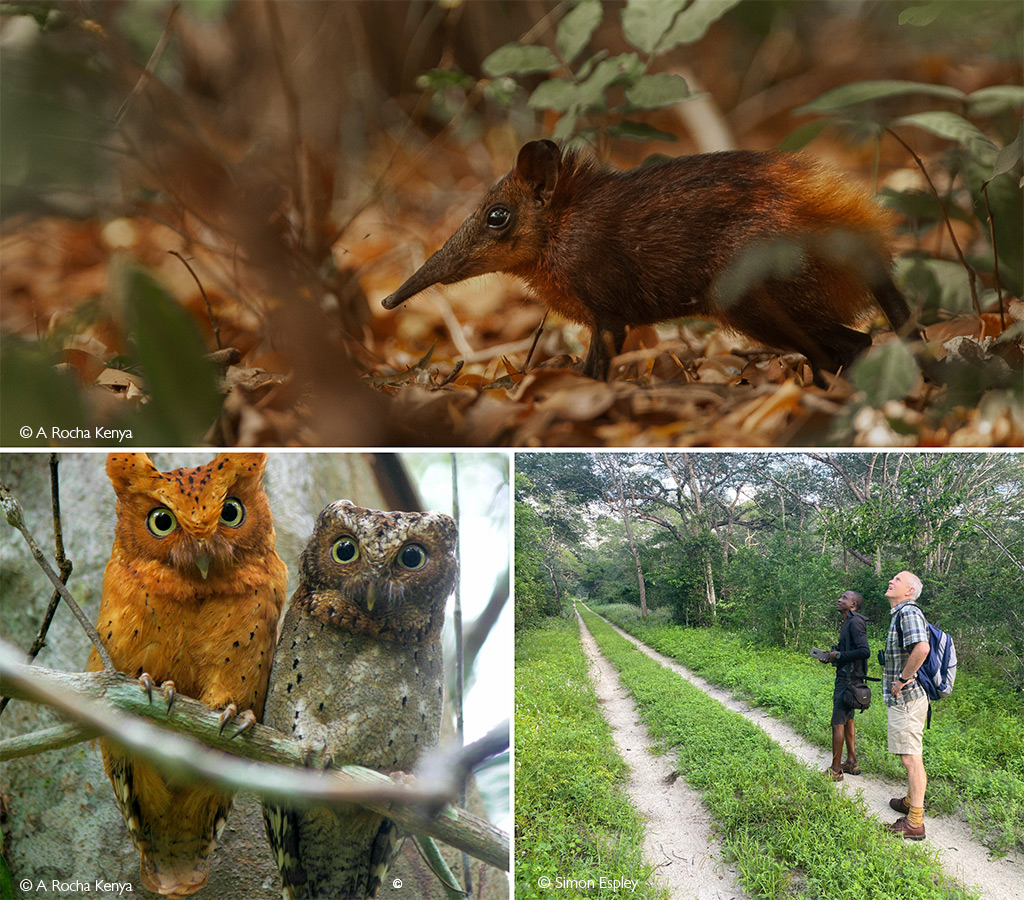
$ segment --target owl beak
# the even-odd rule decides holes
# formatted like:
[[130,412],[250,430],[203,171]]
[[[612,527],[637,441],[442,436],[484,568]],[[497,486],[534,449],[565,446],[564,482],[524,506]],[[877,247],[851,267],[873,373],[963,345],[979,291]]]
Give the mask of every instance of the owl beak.
[[375,584],[371,582],[367,588],[365,598],[365,604],[368,612],[372,612],[377,600],[377,589]]
[[211,559],[209,553],[202,553],[195,558],[195,563],[203,579],[206,580],[208,573]]

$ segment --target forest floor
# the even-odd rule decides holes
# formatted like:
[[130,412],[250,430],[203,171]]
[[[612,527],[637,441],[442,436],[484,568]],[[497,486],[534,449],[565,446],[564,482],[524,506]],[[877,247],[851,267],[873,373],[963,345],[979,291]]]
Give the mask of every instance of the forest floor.
[[[972,837],[970,825],[958,815],[935,817],[926,815],[927,842],[936,853],[944,871],[966,885],[977,885],[983,897],[1004,900],[1024,900],[1024,859],[1014,850],[1002,858],[993,858],[987,848]],[[729,709],[741,715],[761,729],[776,743],[806,766],[823,770],[829,762],[820,750],[787,725],[767,714],[764,710],[735,699],[728,691],[709,683],[669,658],[652,649],[608,621],[610,627],[651,659],[683,678]],[[880,810],[879,821],[887,822],[896,817],[889,809],[888,800],[904,791],[904,786],[866,775],[850,776],[835,786],[842,791],[860,795],[869,808]],[[648,738],[643,749],[650,755],[658,743]],[[719,896],[743,896],[739,892],[732,894],[726,892]],[[696,896],[714,898],[713,892]],[[686,858],[686,852],[680,852],[675,858]],[[656,832],[657,825],[651,825],[650,832]],[[609,718],[613,728],[620,727]],[[647,812],[638,800],[636,805]],[[651,862],[658,858],[651,853]]]
[[622,686],[615,668],[601,654],[594,639],[579,616],[581,642],[589,663],[592,685],[601,705],[602,714],[611,727],[620,754],[630,769],[630,780],[625,787],[632,802],[645,818],[645,858],[656,867],[655,880],[670,889],[673,897],[685,897],[697,900],[737,900],[748,896],[739,885],[734,867],[723,863],[721,845],[713,835],[714,821],[700,801],[700,794],[678,777],[671,757],[652,752],[656,744],[640,721],[638,711],[627,689]]

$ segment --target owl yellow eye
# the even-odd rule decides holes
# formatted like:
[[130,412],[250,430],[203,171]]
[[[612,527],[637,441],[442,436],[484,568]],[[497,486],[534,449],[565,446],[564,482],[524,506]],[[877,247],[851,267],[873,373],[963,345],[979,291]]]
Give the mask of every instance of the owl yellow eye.
[[358,546],[352,538],[348,537],[344,537],[335,542],[331,549],[331,556],[334,561],[342,564],[346,564],[351,562],[358,558],[359,554]]
[[409,544],[402,549],[399,558],[399,562],[402,567],[409,570],[417,570],[422,568],[425,564],[427,560],[427,554],[423,547],[418,544]]
[[239,527],[245,519],[245,508],[241,501],[235,497],[228,497],[224,505],[220,518],[220,523],[235,528]]
[[160,537],[166,536],[175,530],[177,526],[177,520],[173,513],[165,507],[157,507],[148,514],[146,522],[148,530],[155,536]]

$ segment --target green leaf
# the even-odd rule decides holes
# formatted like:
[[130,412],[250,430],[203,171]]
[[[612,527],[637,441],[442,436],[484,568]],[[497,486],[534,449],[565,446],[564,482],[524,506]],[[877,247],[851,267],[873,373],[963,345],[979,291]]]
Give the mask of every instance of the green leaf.
[[1017,136],[1005,147],[1001,149],[996,159],[991,178],[1011,171],[1024,157],[1024,121],[1022,121]]
[[1024,106],[1024,87],[1017,85],[996,85],[977,90],[968,96],[969,109],[972,115],[989,118],[1014,109]]
[[560,112],[566,112],[578,105],[580,94],[579,86],[563,78],[551,78],[539,85],[531,95],[528,101],[528,105],[533,108],[544,109],[550,109]]
[[0,442],[5,446],[46,446],[69,442],[54,436],[53,428],[70,429],[88,426],[86,415],[73,381],[68,375],[56,369],[44,345],[32,344],[14,338],[4,339],[0,356],[0,407],[4,411],[0,421]]
[[671,141],[679,140],[675,135],[663,131],[645,123],[628,120],[624,120],[606,129],[608,136],[625,140],[644,141],[654,140]]
[[685,79],[678,75],[667,73],[644,75],[625,91],[626,100],[634,107],[641,109],[659,109],[690,98],[691,94]]
[[497,49],[484,59],[481,70],[490,78],[510,75],[522,75],[549,72],[559,67],[559,61],[548,48],[540,46],[523,46],[513,42]]
[[566,63],[571,63],[586,46],[603,19],[603,9],[599,0],[583,0],[562,19],[558,26],[556,39],[559,52]]
[[931,111],[904,116],[894,121],[892,125],[908,125],[922,129],[943,138],[954,141],[965,147],[980,161],[995,160],[997,153],[993,142],[970,122],[955,113],[942,111]]
[[789,134],[777,147],[780,152],[794,152],[802,149],[819,136],[831,123],[827,120],[821,119],[800,126]]
[[880,80],[847,84],[831,90],[796,110],[796,114],[821,113],[834,113],[855,105],[889,97],[911,94],[925,94],[957,101],[964,101],[966,96],[963,92],[947,86],[897,80]]
[[165,444],[194,445],[200,443],[219,413],[221,400],[217,387],[215,367],[204,357],[206,350],[194,322],[149,274],[132,265],[125,271],[121,284],[126,315],[137,358],[144,374],[149,401],[141,412],[145,439]]
[[914,388],[919,376],[919,369],[912,353],[902,341],[894,340],[872,350],[855,363],[850,374],[851,381],[857,389],[864,392],[869,405],[878,408],[888,401],[902,399]]
[[552,133],[551,139],[556,142],[561,143],[566,141],[573,136],[579,119],[581,114],[574,110],[565,114],[561,117]]
[[939,16],[942,11],[943,3],[933,2],[918,6],[908,7],[900,12],[898,19],[899,25],[909,25],[917,27],[925,27],[932,24]]
[[631,45],[649,56],[655,52],[661,39],[671,26],[675,17],[686,5],[687,0],[628,0],[621,14],[624,37]]
[[741,0],[696,0],[676,18],[674,23],[658,43],[657,53],[665,53],[679,45],[694,43],[702,38],[711,26]]
[[582,110],[604,110],[607,106],[605,92],[609,87],[624,78],[630,80],[636,76],[638,69],[643,67],[636,54],[629,53],[603,60],[596,66],[592,74],[579,87],[578,107]]

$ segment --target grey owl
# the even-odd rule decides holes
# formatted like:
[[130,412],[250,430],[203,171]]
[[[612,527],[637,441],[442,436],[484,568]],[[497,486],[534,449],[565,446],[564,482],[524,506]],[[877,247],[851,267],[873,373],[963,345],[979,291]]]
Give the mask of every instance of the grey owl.
[[[263,722],[299,740],[335,765],[359,765],[387,773],[412,770],[422,752],[437,743],[443,706],[443,666],[441,635],[446,602],[457,580],[456,525],[450,517],[439,513],[386,512],[361,508],[343,499],[323,509],[300,560],[300,581],[284,619],[271,676]],[[402,841],[394,822],[363,807],[291,809],[264,803],[264,820],[287,900],[368,900],[374,898]]]

